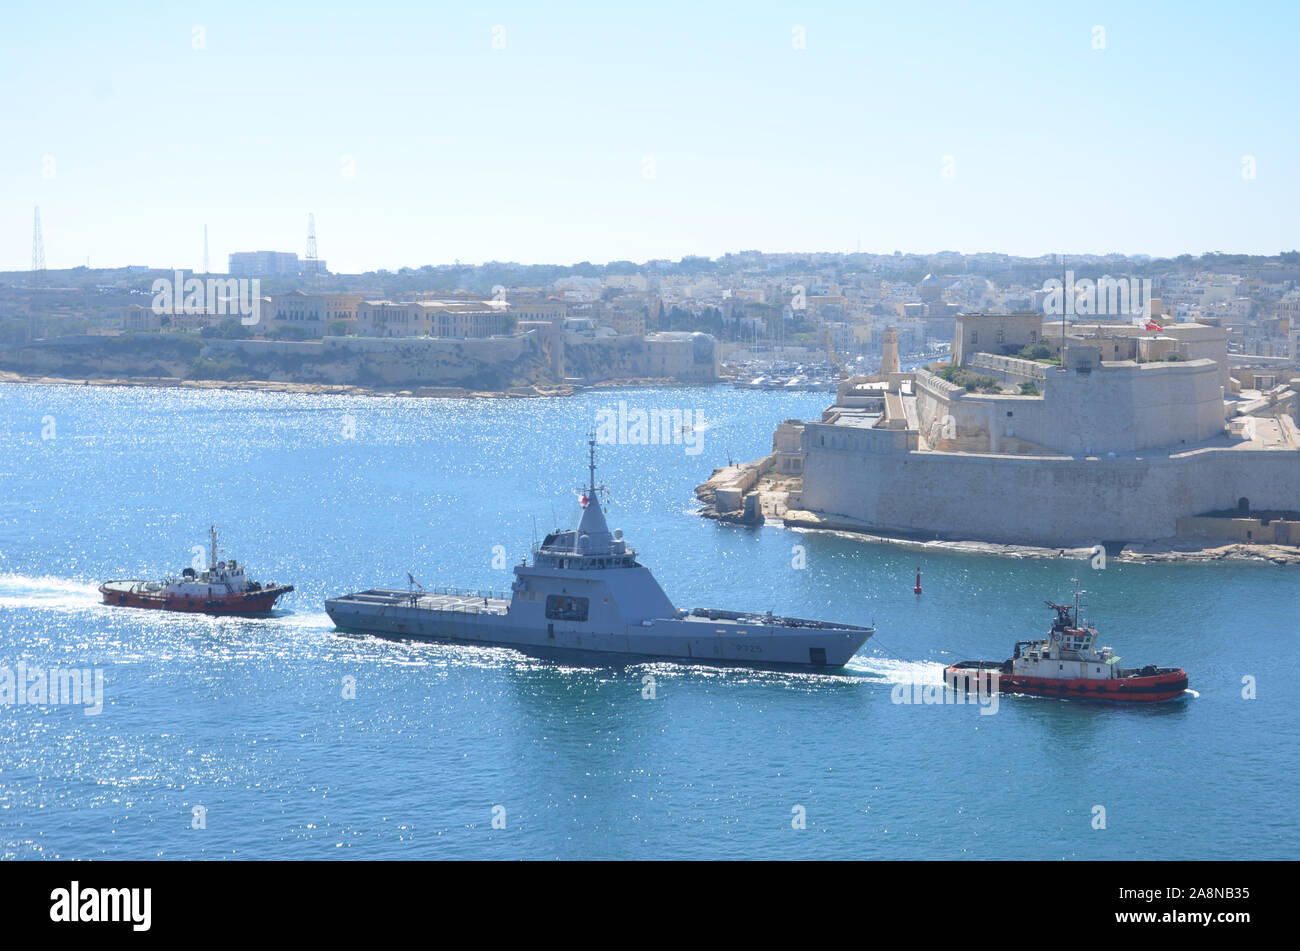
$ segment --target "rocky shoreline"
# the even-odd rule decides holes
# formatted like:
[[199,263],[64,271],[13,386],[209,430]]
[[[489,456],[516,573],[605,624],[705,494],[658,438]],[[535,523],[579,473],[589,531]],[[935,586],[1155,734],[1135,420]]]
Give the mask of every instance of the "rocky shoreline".
[[239,381],[184,379],[169,377],[68,378],[22,374],[8,371],[0,371],[0,383],[21,383],[75,386],[166,388],[197,390],[223,390],[324,395],[469,399],[509,399],[571,396],[582,389],[614,389],[632,387],[686,385],[675,381],[658,379],[606,381],[588,386],[558,385],[536,385],[484,391],[451,386],[432,386],[381,388],[347,384],[334,384],[282,381],[243,380]]
[[[941,551],[988,555],[1019,559],[1068,559],[1088,561],[1097,555],[1097,547],[1049,547],[970,540],[914,539],[883,534],[863,526],[856,526],[808,512],[791,510],[779,520],[784,527],[798,530],[823,531],[837,536],[874,544],[886,544],[923,551]],[[1125,563],[1155,563],[1233,561],[1255,561],[1283,565],[1300,565],[1300,548],[1276,545],[1251,545],[1236,543],[1213,545],[1206,539],[1170,538],[1143,543],[1126,544],[1119,552],[1107,551],[1106,561]]]

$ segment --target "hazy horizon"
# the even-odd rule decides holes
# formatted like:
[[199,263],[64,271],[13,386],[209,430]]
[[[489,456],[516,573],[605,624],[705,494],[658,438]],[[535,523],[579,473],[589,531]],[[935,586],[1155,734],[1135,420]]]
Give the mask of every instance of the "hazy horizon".
[[[607,261],[584,260],[564,262],[554,261],[524,261],[502,260],[427,262],[423,264],[373,268],[365,271],[343,271],[330,266],[328,274],[340,277],[356,277],[371,273],[397,274],[404,268],[418,271],[423,268],[479,268],[493,265],[528,267],[572,268],[586,264],[600,269],[629,259],[612,259]],[[186,265],[164,265],[135,262],[96,265],[92,260],[89,269],[108,271],[134,267],[148,267],[150,271],[180,271],[218,275],[227,274],[226,262],[213,260],[209,272],[197,271]],[[1034,255],[1014,255],[999,251],[978,251],[974,252],[956,252],[968,257],[977,254],[995,254],[1026,260],[1034,260],[1048,255],[1059,258],[1063,255],[1067,266],[1071,258],[1104,257],[1119,254],[1123,252],[1046,252]],[[769,256],[790,255],[851,255],[856,252],[821,250],[769,251],[757,249],[728,250],[708,260],[718,261],[728,254],[737,255],[754,252]],[[939,254],[954,253],[954,248],[935,251],[912,251],[898,249],[902,257],[932,257]],[[671,259],[661,258],[629,261],[638,268],[644,268],[653,263],[666,260],[676,264],[683,259],[679,257]],[[1272,252],[1248,253],[1256,257],[1276,257],[1297,252],[1295,248]],[[1180,256],[1147,255],[1143,252],[1133,252],[1125,257],[1148,256],[1152,261],[1173,260]],[[0,269],[0,274],[20,275],[30,273],[30,267]],[[84,262],[61,268],[47,266],[46,271],[72,271],[85,266]],[[1222,254],[1229,257],[1249,254],[1235,251],[1214,251],[1205,253]],[[868,252],[864,250],[863,255],[892,256],[894,252]],[[292,251],[292,249],[250,248],[249,251]],[[706,257],[687,253],[684,257]]]

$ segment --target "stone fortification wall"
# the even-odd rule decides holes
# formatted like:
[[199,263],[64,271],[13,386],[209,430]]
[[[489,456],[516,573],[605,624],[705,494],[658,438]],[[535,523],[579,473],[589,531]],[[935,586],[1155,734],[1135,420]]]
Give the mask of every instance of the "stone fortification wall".
[[869,452],[820,446],[815,438],[819,427],[811,423],[806,428],[803,490],[789,500],[789,507],[844,517],[882,531],[946,538],[1057,546],[1088,545],[1103,541],[1144,541],[1176,536],[1178,518],[1236,507],[1243,496],[1254,509],[1300,510],[1300,452],[1293,450],[1255,451],[1203,449],[1176,456],[1141,459],[1087,459],[917,452]]
[[1047,373],[1045,399],[1047,414],[1043,421],[1049,427],[1031,439],[1072,454],[1111,452],[1123,453],[1163,447],[1192,446],[1224,433],[1224,410],[1218,367],[1210,359],[1184,362],[1139,364],[1103,364],[1091,373],[1055,370]]
[[919,371],[914,386],[919,426],[928,446],[938,450],[980,452],[1047,452],[1052,450],[1040,441],[1047,426],[1045,419],[1047,409],[1043,397],[971,393],[925,371]]
[[971,358],[969,365],[972,370],[994,376],[1004,383],[1015,384],[1033,382],[1041,389],[1049,365],[1030,360],[984,353],[978,353]]
[[1089,373],[1055,369],[1046,370],[1041,397],[970,393],[926,371],[917,371],[914,386],[919,424],[929,444],[935,448],[995,452],[1015,451],[1018,444],[1074,455],[1139,452],[1147,449],[1193,446],[1224,433],[1224,413],[1217,366],[1210,360],[1151,364],[1102,364]]

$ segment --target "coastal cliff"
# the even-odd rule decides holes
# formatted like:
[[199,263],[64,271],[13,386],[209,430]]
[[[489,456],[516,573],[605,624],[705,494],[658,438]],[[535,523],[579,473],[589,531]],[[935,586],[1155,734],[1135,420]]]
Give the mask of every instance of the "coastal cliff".
[[[554,395],[572,392],[574,384],[588,386],[654,384],[707,383],[717,380],[714,364],[695,360],[689,342],[658,342],[652,347],[636,336],[569,340],[564,347],[568,368],[563,379],[558,378],[544,340],[535,334],[463,339],[428,337],[395,338],[329,337],[316,341],[284,341],[211,337],[180,333],[133,333],[69,336],[0,348],[0,372],[18,380],[166,385],[210,383],[231,387],[318,392],[425,392],[429,395]],[[664,359],[665,349],[677,346],[686,359]]]

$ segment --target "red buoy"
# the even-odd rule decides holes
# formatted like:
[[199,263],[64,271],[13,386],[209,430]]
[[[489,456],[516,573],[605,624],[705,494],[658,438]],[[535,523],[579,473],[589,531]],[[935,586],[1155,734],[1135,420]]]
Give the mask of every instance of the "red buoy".
[[914,589],[914,593],[919,596],[922,592],[921,581],[921,573],[919,567],[917,569],[917,574],[916,583]]

